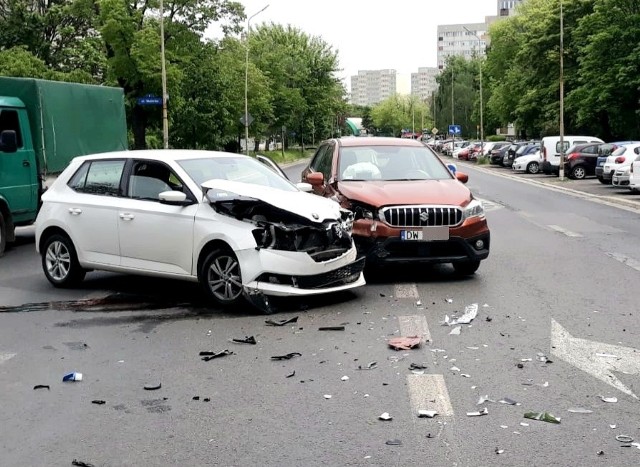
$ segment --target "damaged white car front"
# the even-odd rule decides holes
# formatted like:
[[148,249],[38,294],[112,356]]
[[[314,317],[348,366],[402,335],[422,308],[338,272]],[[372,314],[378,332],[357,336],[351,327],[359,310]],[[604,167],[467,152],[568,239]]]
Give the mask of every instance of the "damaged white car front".
[[[266,186],[226,180],[209,180],[202,185],[203,194],[215,213],[210,220],[218,222],[225,218],[225,228],[221,229],[219,223],[216,229],[217,239],[195,234],[203,239],[201,249],[208,253],[199,255],[199,276],[204,279],[203,285],[212,298],[223,304],[233,304],[243,297],[266,312],[272,311],[268,296],[301,296],[335,292],[365,285],[363,274],[364,258],[358,258],[351,234],[353,221],[352,212],[342,209],[337,203],[298,190],[286,191]],[[231,251],[224,251],[223,242],[231,246]]]

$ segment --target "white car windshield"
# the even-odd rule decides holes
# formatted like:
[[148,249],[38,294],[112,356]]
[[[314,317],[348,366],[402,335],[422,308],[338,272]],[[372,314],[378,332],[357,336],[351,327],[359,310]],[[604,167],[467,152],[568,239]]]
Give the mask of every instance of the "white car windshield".
[[245,156],[240,156],[236,157],[223,157],[201,158],[177,161],[179,164],[195,182],[199,185],[206,181],[214,179],[228,180],[253,184],[275,188],[286,191],[298,191],[298,188],[263,164],[255,160]]
[[451,172],[429,148],[413,146],[359,146],[357,147],[343,147],[340,153],[339,168],[339,180],[344,181],[369,181],[373,180],[388,181],[411,180],[441,180],[453,178]]

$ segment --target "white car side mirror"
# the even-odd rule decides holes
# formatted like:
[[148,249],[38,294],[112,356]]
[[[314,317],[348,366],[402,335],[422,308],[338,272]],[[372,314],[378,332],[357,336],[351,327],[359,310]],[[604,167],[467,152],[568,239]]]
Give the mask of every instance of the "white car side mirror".
[[296,184],[297,188],[301,191],[306,192],[311,192],[313,189],[312,185],[308,183],[304,182],[301,182]]
[[181,205],[192,204],[187,200],[187,196],[185,193],[178,191],[165,191],[160,193],[159,193],[158,197],[161,203],[172,205]]

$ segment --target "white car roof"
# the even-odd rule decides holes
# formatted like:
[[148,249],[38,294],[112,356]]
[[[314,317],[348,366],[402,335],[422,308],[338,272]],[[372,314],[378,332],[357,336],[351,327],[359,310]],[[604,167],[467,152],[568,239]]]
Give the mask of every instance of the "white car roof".
[[118,151],[80,156],[75,159],[82,160],[106,159],[119,158],[134,158],[141,159],[170,160],[175,161],[191,159],[219,158],[232,157],[247,157],[245,155],[218,151],[192,150],[186,149],[150,149],[147,150]]

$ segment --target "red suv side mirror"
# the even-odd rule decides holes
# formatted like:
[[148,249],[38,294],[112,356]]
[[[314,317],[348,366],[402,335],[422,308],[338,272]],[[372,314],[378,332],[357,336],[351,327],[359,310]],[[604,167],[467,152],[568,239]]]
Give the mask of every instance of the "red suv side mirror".
[[319,186],[323,185],[324,181],[324,178],[323,173],[319,172],[313,172],[306,175],[306,182],[312,185],[313,186]]

